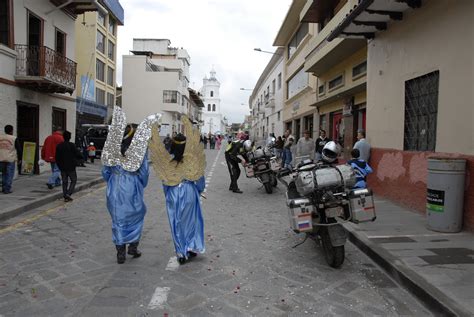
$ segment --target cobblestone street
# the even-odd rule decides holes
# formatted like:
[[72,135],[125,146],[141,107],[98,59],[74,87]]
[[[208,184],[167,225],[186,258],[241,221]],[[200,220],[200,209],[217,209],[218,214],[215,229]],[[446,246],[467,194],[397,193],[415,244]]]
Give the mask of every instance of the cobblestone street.
[[223,152],[207,150],[207,199],[202,200],[205,223],[206,253],[181,266],[176,261],[161,186],[153,171],[145,195],[148,209],[141,243],[142,257],[133,260],[130,255],[122,266],[116,263],[115,249],[111,241],[110,218],[105,205],[105,188],[103,184],[78,193],[72,203],[54,202],[0,224],[0,316],[165,316],[206,316],[210,315],[229,316],[295,316],[306,315],[329,316],[396,316],[401,315],[422,316],[432,314],[392,280],[350,242],[346,243],[346,260],[341,269],[332,269],[326,264],[321,247],[310,240],[295,248],[305,238],[289,230],[283,189],[281,185],[269,196],[255,179],[247,179],[242,174],[239,184],[244,193],[240,195],[228,191],[229,180]]

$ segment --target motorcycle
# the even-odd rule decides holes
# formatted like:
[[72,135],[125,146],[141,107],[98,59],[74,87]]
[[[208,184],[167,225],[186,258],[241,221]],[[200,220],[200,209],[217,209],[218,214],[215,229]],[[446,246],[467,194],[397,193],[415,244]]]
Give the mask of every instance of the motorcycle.
[[278,182],[277,179],[277,172],[280,170],[281,164],[278,159],[274,156],[270,149],[266,148],[257,148],[256,150],[247,154],[248,159],[248,163],[245,167],[246,177],[251,178],[255,177],[259,182],[263,184],[265,191],[270,195],[273,191],[273,187],[276,187]]
[[350,221],[356,223],[375,221],[376,217],[372,191],[368,189],[353,189],[356,179],[353,169],[347,165],[332,166],[319,163],[315,163],[311,160],[304,160],[293,170],[282,170],[278,175],[278,179],[287,189],[286,196],[290,225],[295,233],[306,233],[306,237],[321,242],[327,263],[334,268],[338,268],[343,264],[345,257],[345,243],[347,239],[342,223]]

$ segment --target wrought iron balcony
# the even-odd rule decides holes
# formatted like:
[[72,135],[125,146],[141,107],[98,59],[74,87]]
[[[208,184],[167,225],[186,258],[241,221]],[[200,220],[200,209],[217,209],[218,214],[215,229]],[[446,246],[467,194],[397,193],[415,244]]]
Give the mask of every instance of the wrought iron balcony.
[[58,53],[56,51],[44,46],[34,46],[15,44],[15,50],[17,51],[15,80],[21,86],[34,90],[47,93],[67,93],[71,94],[74,92],[76,83],[76,68],[77,64],[73,61]]

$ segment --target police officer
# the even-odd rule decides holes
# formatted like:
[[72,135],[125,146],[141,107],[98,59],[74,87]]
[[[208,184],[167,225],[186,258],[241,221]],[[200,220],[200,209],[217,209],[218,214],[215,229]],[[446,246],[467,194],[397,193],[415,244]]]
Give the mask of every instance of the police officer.
[[239,163],[246,164],[246,152],[250,151],[252,147],[252,144],[250,140],[237,140],[229,143],[225,152],[225,156],[231,180],[231,183],[229,189],[235,193],[244,193],[238,188],[237,181],[241,173]]

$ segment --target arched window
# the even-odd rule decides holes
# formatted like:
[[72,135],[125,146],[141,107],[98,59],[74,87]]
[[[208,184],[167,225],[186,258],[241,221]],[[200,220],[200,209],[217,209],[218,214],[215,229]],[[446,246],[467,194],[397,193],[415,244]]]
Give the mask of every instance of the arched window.
[[212,105],[208,104],[208,109],[209,113],[211,110],[211,106]]
[[215,112],[216,110],[216,105],[214,104],[213,103],[212,108],[213,110],[211,111]]
[[213,97],[214,96],[214,92],[212,91],[210,91],[210,97]]

